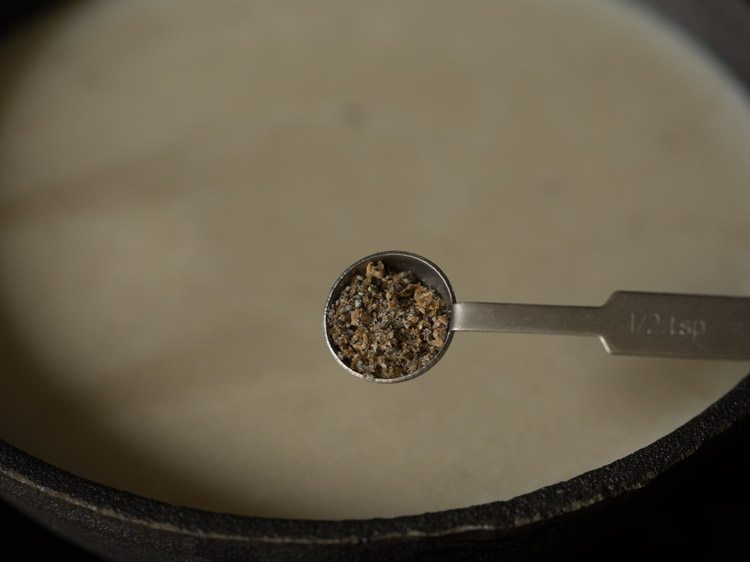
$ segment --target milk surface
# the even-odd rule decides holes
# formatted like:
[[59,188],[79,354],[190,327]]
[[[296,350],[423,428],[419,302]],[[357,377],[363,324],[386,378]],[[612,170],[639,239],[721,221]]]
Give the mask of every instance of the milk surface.
[[371,252],[399,248],[423,254],[445,269],[460,300],[599,305],[616,289],[750,295],[750,181],[750,112],[745,96],[721,69],[677,32],[628,2],[578,0],[324,2],[154,1],[78,2],[53,13],[3,44],[0,62],[0,437],[44,459],[87,478],[172,503],[252,515],[315,518],[357,518],[411,514],[503,500],[595,469],[647,445],[694,417],[736,384],[749,371],[746,363],[608,357],[594,338],[458,333],[441,364],[417,380],[397,385],[372,385],[345,374],[328,354],[322,332],[323,298],[346,265]]

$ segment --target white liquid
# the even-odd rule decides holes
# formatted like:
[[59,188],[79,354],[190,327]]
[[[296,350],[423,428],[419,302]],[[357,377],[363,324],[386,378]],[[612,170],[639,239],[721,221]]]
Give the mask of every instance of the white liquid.
[[750,110],[734,84],[686,41],[628,4],[588,0],[477,2],[196,2],[82,2],[5,45],[0,62],[0,289],[1,341],[0,436],[52,463],[98,481],[175,503],[256,515],[322,518],[387,516],[451,508],[512,497],[599,467],[650,443],[690,419],[727,391],[747,372],[747,364],[609,357],[594,339],[459,333],[440,365],[416,381],[393,386],[362,383],[339,369],[324,346],[321,322],[323,299],[336,276],[353,260],[383,248],[413,250],[435,260],[450,276],[459,299],[598,305],[615,289],[750,295],[750,158]]

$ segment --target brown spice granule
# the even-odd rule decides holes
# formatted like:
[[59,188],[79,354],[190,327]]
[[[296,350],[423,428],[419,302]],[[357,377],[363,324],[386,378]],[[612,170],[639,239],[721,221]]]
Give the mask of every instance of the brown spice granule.
[[430,363],[444,345],[448,335],[449,311],[447,303],[436,291],[425,286],[410,272],[386,272],[383,262],[367,262],[364,275],[356,275],[332,305],[327,315],[327,327],[338,357],[350,368],[362,374],[378,378],[394,378],[413,373]]

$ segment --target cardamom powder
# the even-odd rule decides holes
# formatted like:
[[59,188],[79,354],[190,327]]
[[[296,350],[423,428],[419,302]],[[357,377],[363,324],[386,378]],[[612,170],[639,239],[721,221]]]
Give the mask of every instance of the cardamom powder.
[[447,304],[440,294],[426,286],[410,271],[387,271],[381,261],[366,263],[364,275],[356,275],[343,290],[328,312],[327,317],[328,330],[337,355],[344,364],[358,373],[376,378],[391,379],[413,373],[428,365],[444,346],[448,333],[450,311]]

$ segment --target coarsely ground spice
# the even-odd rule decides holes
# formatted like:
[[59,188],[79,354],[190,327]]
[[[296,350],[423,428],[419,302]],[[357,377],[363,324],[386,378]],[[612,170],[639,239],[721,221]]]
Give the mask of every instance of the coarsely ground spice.
[[425,286],[410,272],[386,272],[383,262],[367,262],[365,275],[356,275],[332,305],[327,315],[328,330],[338,357],[350,368],[362,374],[378,378],[394,378],[415,372],[430,363],[444,345],[448,334],[449,318],[450,313],[446,302],[437,292]]

